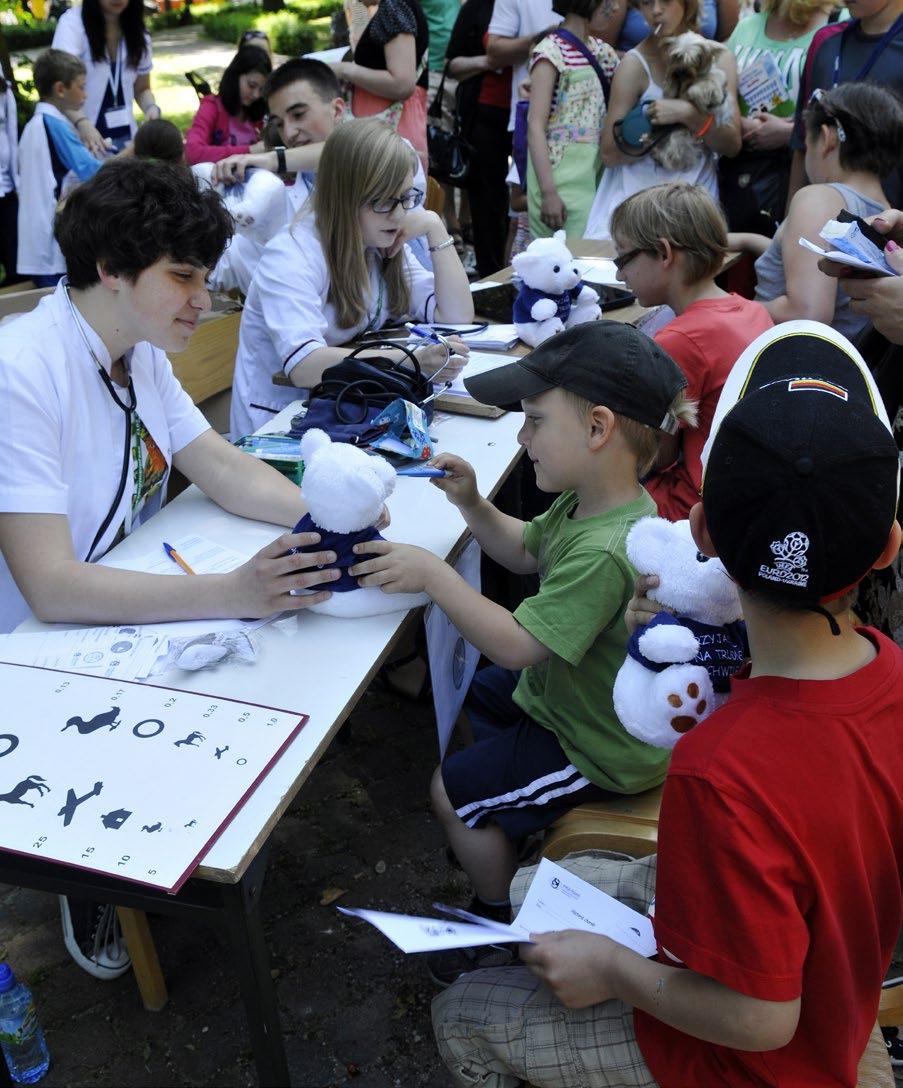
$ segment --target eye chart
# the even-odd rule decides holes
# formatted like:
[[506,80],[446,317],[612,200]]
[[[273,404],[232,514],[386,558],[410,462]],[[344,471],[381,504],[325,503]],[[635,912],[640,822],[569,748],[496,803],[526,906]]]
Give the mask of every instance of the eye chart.
[[0,716],[0,848],[139,882],[176,893],[238,809],[308,720],[306,715],[217,697],[89,675],[0,662],[0,690],[3,694]]

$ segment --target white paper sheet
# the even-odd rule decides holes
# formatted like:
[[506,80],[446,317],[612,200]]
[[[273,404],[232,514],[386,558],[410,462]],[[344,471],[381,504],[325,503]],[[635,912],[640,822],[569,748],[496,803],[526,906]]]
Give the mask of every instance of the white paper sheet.
[[349,46],[342,46],[333,48],[322,50],[312,52],[304,55],[304,59],[309,59],[318,60],[323,62],[329,64],[341,61],[349,51]]
[[0,635],[0,660],[41,667],[75,671],[124,680],[141,680],[149,675],[158,657],[164,650],[165,637],[155,631],[132,625],[123,625]]
[[878,276],[884,277],[897,275],[894,271],[868,260],[861,259],[851,254],[834,249],[828,250],[801,236],[798,243],[803,247],[823,257],[852,268],[867,270]]
[[470,289],[471,293],[476,293],[483,290],[494,287],[501,286],[500,281],[487,280],[476,282],[470,284]]
[[616,267],[613,260],[605,258],[578,258],[575,263],[584,281],[588,283],[596,283],[623,286],[618,279]]
[[461,921],[450,922],[440,919],[339,907],[343,913],[359,917],[371,923],[404,952],[417,952],[509,942],[529,943],[530,935],[572,929],[606,935],[645,957],[652,956],[657,949],[651,920],[547,859],[543,858],[519,913],[510,926],[483,919],[466,911],[437,904],[433,906]]
[[502,354],[491,354],[484,352],[473,351],[469,356],[467,364],[443,393],[462,396],[470,396],[464,384],[464,378],[483,373],[516,360],[517,356]]
[[[197,574],[227,573],[246,562],[249,557],[197,534],[187,534],[167,541],[192,569]],[[147,573],[173,575],[188,577],[187,573],[166,554],[161,537],[159,549],[129,560],[113,555],[104,556],[99,562],[108,566]]]

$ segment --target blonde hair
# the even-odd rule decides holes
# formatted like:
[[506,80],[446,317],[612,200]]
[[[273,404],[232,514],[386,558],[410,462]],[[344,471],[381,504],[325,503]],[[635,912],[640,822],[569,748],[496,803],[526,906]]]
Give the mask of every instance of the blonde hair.
[[[641,478],[651,470],[657,458],[664,432],[654,427],[617,412],[613,412],[628,448],[637,460],[637,475]],[[669,408],[669,414],[685,426],[695,427],[697,423],[697,402],[687,397],[683,389],[676,395]],[[579,394],[562,387],[562,392],[581,416],[590,412],[594,406],[593,402]]]
[[[335,308],[339,328],[352,328],[366,316],[369,291],[369,272],[359,215],[361,209],[372,201],[391,199],[398,194],[407,177],[415,170],[416,156],[412,149],[384,123],[373,119],[357,119],[340,124],[326,139],[319,163],[316,184],[310,200],[325,257],[330,283],[327,299]],[[404,274],[403,251],[383,263],[382,273],[387,285],[389,312],[399,316],[408,312],[410,301],[409,287]]]
[[629,197],[616,208],[611,218],[610,233],[623,245],[663,254],[662,239],[685,254],[684,261],[688,283],[693,284],[717,274],[721,269],[727,250],[727,225],[720,209],[706,190],[685,182],[674,182],[651,187]]
[[792,25],[802,28],[806,27],[816,13],[829,14],[837,5],[835,0],[762,0],[762,11],[766,16],[774,14],[784,14]]

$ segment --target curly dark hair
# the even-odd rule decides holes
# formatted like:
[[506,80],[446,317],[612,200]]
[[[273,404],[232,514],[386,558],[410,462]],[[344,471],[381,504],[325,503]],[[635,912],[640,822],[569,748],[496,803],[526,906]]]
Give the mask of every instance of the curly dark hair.
[[209,267],[215,265],[233,233],[233,222],[219,195],[212,188],[199,186],[189,167],[169,163],[125,158],[110,162],[71,193],[55,221],[55,235],[64,256],[70,285],[81,290],[99,282],[98,266],[133,283],[142,272],[163,257]]
[[[241,76],[249,72],[256,72],[265,77],[269,76],[272,70],[272,64],[269,56],[262,48],[252,45],[245,45],[239,49],[225,70],[221,79],[218,93],[223,106],[232,117],[238,116],[242,111],[239,80]],[[245,116],[252,121],[258,121],[262,119],[266,111],[265,97],[261,96],[251,106],[244,109]]]
[[813,139],[822,125],[837,128],[844,134],[838,145],[839,161],[844,169],[869,172],[881,178],[886,177],[899,163],[903,147],[903,99],[888,87],[864,82],[849,82],[821,91],[810,100],[803,114],[808,139]]
[[[128,5],[119,16],[119,26],[126,45],[127,63],[129,67],[136,68],[146,47],[143,0],[129,0]],[[106,34],[105,19],[98,0],[83,0],[81,14],[83,24],[89,44],[93,61],[98,62],[107,58]]]

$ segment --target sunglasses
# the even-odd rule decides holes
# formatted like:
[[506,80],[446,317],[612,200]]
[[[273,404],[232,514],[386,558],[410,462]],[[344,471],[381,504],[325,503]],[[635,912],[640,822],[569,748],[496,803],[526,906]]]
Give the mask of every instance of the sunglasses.
[[821,109],[828,119],[834,124],[839,142],[845,142],[847,137],[842,124],[829,106],[824,100],[827,93],[823,88],[815,88],[811,94],[807,106],[811,107],[814,103],[818,103]]
[[633,260],[642,253],[652,252],[645,247],[637,247],[620,256],[613,258],[612,262],[619,273]]
[[423,191],[412,187],[397,198],[386,198],[371,200],[368,204],[372,211],[381,215],[390,215],[399,204],[403,210],[408,211],[420,205],[424,197]]

